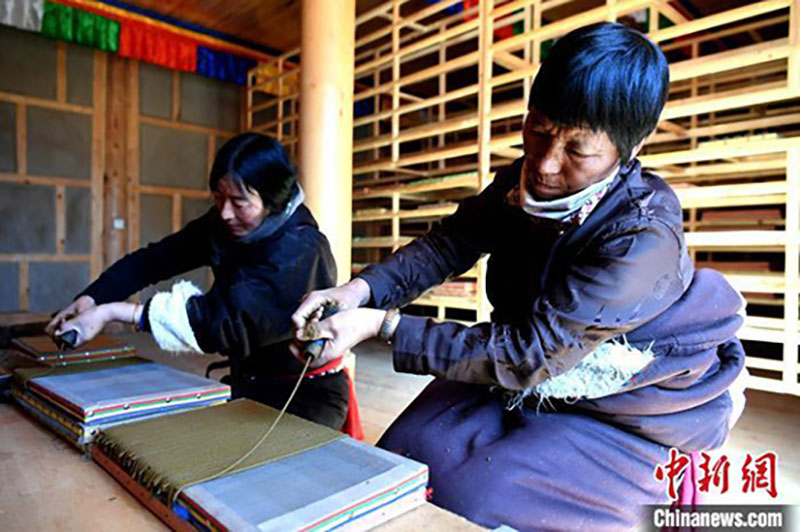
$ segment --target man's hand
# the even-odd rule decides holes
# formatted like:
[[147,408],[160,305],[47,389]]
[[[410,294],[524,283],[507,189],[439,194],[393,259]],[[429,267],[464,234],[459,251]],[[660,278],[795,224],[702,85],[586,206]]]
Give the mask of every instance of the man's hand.
[[370,287],[363,279],[356,278],[351,281],[338,287],[312,292],[306,295],[292,317],[295,338],[300,341],[306,341],[313,335],[308,327],[313,327],[313,322],[317,322],[322,319],[322,315],[325,308],[332,307],[339,311],[355,309],[366,303],[370,296]]
[[314,360],[314,367],[322,366],[368,338],[377,336],[387,311],[362,308],[341,311],[321,321],[314,321],[304,328],[303,341],[290,345],[291,352],[302,362],[306,362],[303,350],[304,342],[320,339],[326,339],[324,348],[320,355]]
[[55,332],[61,325],[65,321],[77,316],[87,310],[97,305],[91,296],[83,295],[75,300],[69,305],[57,313],[55,316],[45,328],[46,333],[51,336],[54,336]]

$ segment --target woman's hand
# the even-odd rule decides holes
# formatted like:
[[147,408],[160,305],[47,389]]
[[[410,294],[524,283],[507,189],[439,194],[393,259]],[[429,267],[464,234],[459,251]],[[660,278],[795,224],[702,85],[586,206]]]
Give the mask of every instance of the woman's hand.
[[338,287],[312,292],[306,295],[292,317],[293,326],[296,340],[303,340],[310,335],[304,330],[313,322],[321,320],[324,309],[330,307],[339,311],[355,309],[366,303],[370,297],[370,288],[366,281],[356,278],[351,281]]
[[45,330],[48,335],[53,336],[55,332],[63,322],[76,316],[91,308],[96,306],[95,300],[91,296],[83,295],[75,300],[69,305],[57,313],[46,327]]
[[305,362],[304,348],[305,342],[321,339],[325,339],[325,346],[321,353],[313,362],[314,367],[322,366],[368,338],[377,336],[387,311],[363,308],[357,308],[349,310],[343,310],[321,321],[313,320],[300,331],[299,342],[290,346],[291,351],[300,361]]
[[97,306],[92,306],[78,315],[60,324],[52,335],[60,336],[70,330],[76,330],[78,334],[76,346],[81,345],[89,341],[99,334],[107,323],[111,321],[136,324],[140,320],[143,306],[139,304],[126,302],[114,302]]
[[76,340],[75,347],[83,344],[89,341],[99,334],[107,323],[113,319],[109,310],[109,305],[101,305],[99,306],[94,306],[82,312],[77,316],[61,323],[58,328],[54,331],[54,336],[60,336],[71,330],[77,331],[78,335]]

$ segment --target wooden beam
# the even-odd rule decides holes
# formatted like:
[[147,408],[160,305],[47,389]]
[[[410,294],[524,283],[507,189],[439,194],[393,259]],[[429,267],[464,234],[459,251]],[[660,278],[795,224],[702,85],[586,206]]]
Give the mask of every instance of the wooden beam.
[[[783,383],[788,386],[797,386],[798,382],[797,357],[797,346],[800,339],[800,333],[797,325],[799,316],[798,307],[800,303],[800,147],[792,147],[786,152],[787,162],[787,183],[785,245],[785,285],[783,314],[785,322],[783,343]],[[797,17],[797,11],[793,11]]]
[[679,62],[670,65],[670,81],[673,82],[682,80],[745,67],[788,57],[791,50],[788,39],[783,38],[740,48],[726,52],[722,52]]
[[95,51],[93,55],[94,72],[93,95],[94,111],[92,119],[92,159],[91,182],[91,254],[90,267],[92,279],[97,278],[104,268],[103,255],[104,215],[104,184],[106,153],[106,117],[107,55],[100,51]]
[[117,55],[110,55],[108,69],[106,123],[105,177],[103,189],[105,206],[103,220],[104,235],[103,256],[103,265],[109,265],[123,257],[127,251],[129,223],[126,216],[128,197],[127,155],[129,136],[128,122],[129,117],[128,108],[130,104],[130,89],[128,77],[129,61]]
[[80,179],[49,176],[40,176],[6,173],[0,173],[0,182],[16,183],[20,184],[46,186],[56,186],[60,185],[74,187],[91,187],[91,179]]
[[23,176],[27,174],[27,105],[22,102],[18,102],[16,106],[16,159],[17,173]]
[[182,221],[182,196],[178,193],[172,194],[172,207],[171,211],[172,217],[172,233],[179,231],[181,229]]
[[173,69],[171,79],[171,119],[174,123],[180,121],[181,105],[180,72]]
[[29,270],[29,263],[26,257],[18,262],[18,289],[19,309],[25,311],[30,310],[30,306],[29,297],[30,293]]
[[209,190],[201,189],[194,189],[178,187],[173,187],[150,185],[139,185],[137,188],[138,193],[141,194],[167,196],[174,197],[172,196],[178,195],[182,197],[204,199],[211,197],[211,193]]
[[91,256],[88,254],[67,254],[63,255],[39,253],[0,253],[0,262],[14,262],[18,263],[37,262],[86,262],[90,261]]
[[789,7],[793,0],[765,0],[737,8],[724,11],[719,13],[667,28],[652,33],[648,36],[656,43],[676,38],[747,19]]
[[596,22],[605,21],[612,12],[618,17],[648,7],[652,0],[623,0],[616,3],[613,8],[607,5],[588,10],[571,17],[553,22],[526,34],[516,35],[493,44],[492,48],[493,52],[512,49],[517,49],[529,41],[534,39],[542,41],[563,35],[574,29]]
[[139,248],[140,240],[141,215],[140,210],[140,194],[138,189],[140,182],[140,127],[139,84],[138,61],[129,61],[127,80],[128,84],[127,133],[126,162],[127,175],[126,182],[127,210],[128,250],[133,251]]
[[658,128],[668,132],[672,133],[677,136],[683,138],[688,137],[688,133],[687,129],[679,125],[669,121],[663,120],[658,123]]
[[788,14],[757,21],[727,29],[708,33],[703,33],[694,37],[679,40],[675,42],[659,45],[664,52],[682,48],[710,40],[715,40],[753,30],[780,24],[789,20]]
[[505,51],[501,51],[493,54],[493,61],[502,66],[512,71],[521,70],[529,70],[537,67],[536,66],[521,58],[520,58],[513,54]]
[[10,93],[0,92],[0,101],[4,101],[16,104],[21,104],[63,111],[67,111],[80,114],[91,115],[93,112],[93,107],[67,103],[61,103],[54,100],[21,95]]
[[55,188],[55,197],[56,201],[55,210],[55,234],[56,254],[61,255],[65,254],[66,226],[65,185],[57,185]]
[[139,116],[139,122],[145,124],[154,125],[166,128],[201,133],[205,134],[212,133],[223,136],[231,136],[236,134],[236,131],[224,130],[191,124],[180,122],[174,122],[170,120],[143,115]]
[[68,80],[67,75],[67,56],[66,43],[62,41],[58,41],[56,51],[56,101],[60,103],[66,103],[67,99],[67,84]]

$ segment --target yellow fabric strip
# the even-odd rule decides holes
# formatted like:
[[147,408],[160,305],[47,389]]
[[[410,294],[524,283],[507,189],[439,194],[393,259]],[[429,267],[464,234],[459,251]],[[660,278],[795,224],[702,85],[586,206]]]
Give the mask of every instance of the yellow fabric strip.
[[[164,501],[171,501],[178,491],[214,476],[237,462],[257,444],[279,413],[276,409],[245,399],[241,399],[221,405],[114,427],[101,431],[95,438],[95,444],[137,482]],[[321,446],[343,437],[342,433],[286,413],[267,439],[227,474],[233,474]]]

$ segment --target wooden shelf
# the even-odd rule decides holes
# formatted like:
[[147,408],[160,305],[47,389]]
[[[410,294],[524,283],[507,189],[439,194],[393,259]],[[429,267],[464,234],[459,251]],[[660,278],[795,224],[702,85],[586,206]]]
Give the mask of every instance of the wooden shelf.
[[425,207],[417,209],[411,209],[401,210],[395,213],[391,211],[380,213],[354,213],[353,218],[353,222],[363,222],[389,220],[396,218],[401,219],[414,219],[439,218],[453,214],[457,210],[457,205],[454,204],[450,205],[445,205],[438,207]]
[[754,230],[752,231],[706,231],[685,233],[686,242],[689,247],[697,249],[710,250],[745,251],[784,251],[786,242],[786,231],[760,231]]
[[467,188],[477,190],[478,186],[478,178],[477,173],[472,172],[465,173],[410,182],[398,185],[379,187],[365,187],[355,190],[353,194],[353,200],[377,198],[391,198],[394,194],[407,195],[439,191],[457,188]]
[[363,237],[359,238],[353,238],[352,248],[376,248],[402,246],[411,242],[414,239],[410,237],[400,237],[396,239],[392,237]]
[[423,295],[410,304],[416,305],[431,306],[453,308],[468,310],[477,310],[477,300],[473,297],[440,296],[428,295]]

